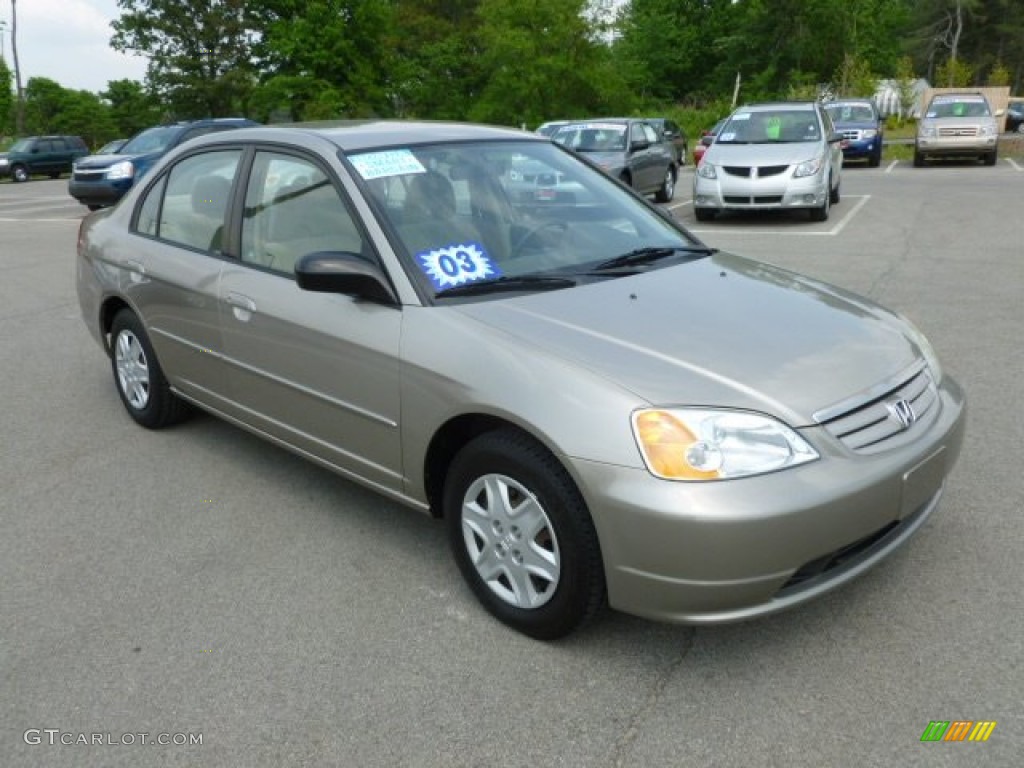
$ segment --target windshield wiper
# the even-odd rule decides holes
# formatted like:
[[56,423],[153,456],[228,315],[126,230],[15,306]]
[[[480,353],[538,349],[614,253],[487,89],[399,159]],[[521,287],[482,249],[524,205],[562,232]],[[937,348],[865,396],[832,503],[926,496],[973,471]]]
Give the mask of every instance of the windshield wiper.
[[532,290],[554,290],[576,286],[576,281],[567,277],[552,276],[529,274],[514,276],[502,276],[486,280],[480,280],[440,290],[435,294],[436,298],[477,295],[503,291]]
[[700,246],[656,246],[639,248],[601,262],[587,271],[600,271],[613,270],[617,268],[635,266],[649,263],[672,256],[679,252],[703,255],[710,255],[716,253],[717,249]]

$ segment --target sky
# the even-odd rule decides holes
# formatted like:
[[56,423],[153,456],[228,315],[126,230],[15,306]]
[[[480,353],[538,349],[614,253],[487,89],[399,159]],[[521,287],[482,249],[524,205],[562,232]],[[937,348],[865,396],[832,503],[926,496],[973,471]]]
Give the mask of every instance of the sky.
[[[18,0],[18,49],[23,85],[33,76],[50,78],[65,87],[99,92],[106,89],[108,81],[122,79],[144,80],[147,60],[122,54],[110,49],[111,21],[119,15],[116,0]],[[3,56],[13,72],[13,59],[11,47],[11,0],[0,0],[0,34]]]

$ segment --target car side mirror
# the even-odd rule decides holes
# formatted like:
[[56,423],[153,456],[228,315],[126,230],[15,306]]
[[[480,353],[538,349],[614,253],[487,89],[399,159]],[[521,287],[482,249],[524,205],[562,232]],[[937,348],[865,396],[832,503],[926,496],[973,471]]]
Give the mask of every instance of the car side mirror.
[[1006,113],[1005,109],[1000,108],[996,110],[995,115],[996,117],[1000,117],[1004,115]]
[[829,136],[829,143],[834,143],[843,141],[844,137],[841,133],[837,131],[833,131]]
[[397,300],[382,270],[356,253],[337,251],[321,251],[308,254],[300,258],[295,265],[296,282],[301,289],[313,292],[339,293],[383,304],[396,305]]

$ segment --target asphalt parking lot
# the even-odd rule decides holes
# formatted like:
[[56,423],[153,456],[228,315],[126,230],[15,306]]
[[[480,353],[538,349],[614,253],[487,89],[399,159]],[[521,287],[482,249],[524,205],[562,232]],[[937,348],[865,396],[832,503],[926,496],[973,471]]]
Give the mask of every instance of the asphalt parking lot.
[[[929,335],[947,370],[966,387],[970,409],[966,443],[940,509],[906,547],[862,579],[809,605],[763,621],[713,628],[667,626],[607,612],[581,633],[558,643],[540,644],[505,629],[479,609],[449,557],[443,527],[208,416],[156,434],[134,426],[118,401],[107,363],[81,322],[74,284],[74,246],[81,208],[66,195],[66,180],[0,185],[0,433],[4,437],[0,473],[0,767],[268,766],[587,766],[1012,766],[1024,751],[1024,612],[1021,608],[1024,403],[1020,330],[1024,325],[1024,168],[1002,160],[995,168],[958,164],[845,169],[841,200],[826,223],[809,223],[803,215],[743,215],[696,224],[689,202],[692,166],[680,178],[672,212],[710,245],[763,259],[868,295],[911,318]],[[921,743],[922,733],[932,720],[996,721],[986,743]],[[757,307],[722,307],[757,324]]]

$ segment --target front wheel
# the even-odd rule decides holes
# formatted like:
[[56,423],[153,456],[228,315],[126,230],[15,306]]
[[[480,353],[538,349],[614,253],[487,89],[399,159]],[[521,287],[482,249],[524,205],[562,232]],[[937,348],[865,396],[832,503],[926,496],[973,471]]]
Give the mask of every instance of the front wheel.
[[821,206],[809,209],[809,217],[811,221],[822,222],[827,220],[829,216],[830,206],[832,197],[831,184],[831,178],[829,181],[830,186],[829,190],[824,197],[824,200]]
[[984,164],[987,166],[995,166],[997,162],[997,151],[994,151],[984,156]]
[[716,210],[705,208],[695,208],[694,210],[696,221],[705,222],[713,220],[716,215]]
[[913,166],[919,168],[924,167],[925,163],[925,156],[919,151],[915,150],[913,161]]
[[48,174],[50,179],[59,179],[62,173],[58,172],[51,172]]
[[674,196],[675,186],[675,174],[673,169],[670,165],[666,171],[661,186],[655,194],[655,198],[657,202],[664,203],[670,202]]
[[605,600],[605,585],[599,544],[590,514],[576,486],[556,458],[528,436],[512,430],[500,430],[479,435],[459,452],[449,470],[444,489],[444,512],[452,551],[461,573],[480,602],[496,619],[535,639],[548,640],[564,637],[588,619]]
[[115,317],[111,326],[111,359],[114,378],[118,393],[129,415],[139,424],[150,429],[159,429],[181,420],[187,414],[188,406],[171,391],[141,322],[133,312],[123,308]]
[[13,167],[11,172],[12,180],[17,183],[22,183],[28,181],[29,175],[27,168],[21,165],[17,165]]

